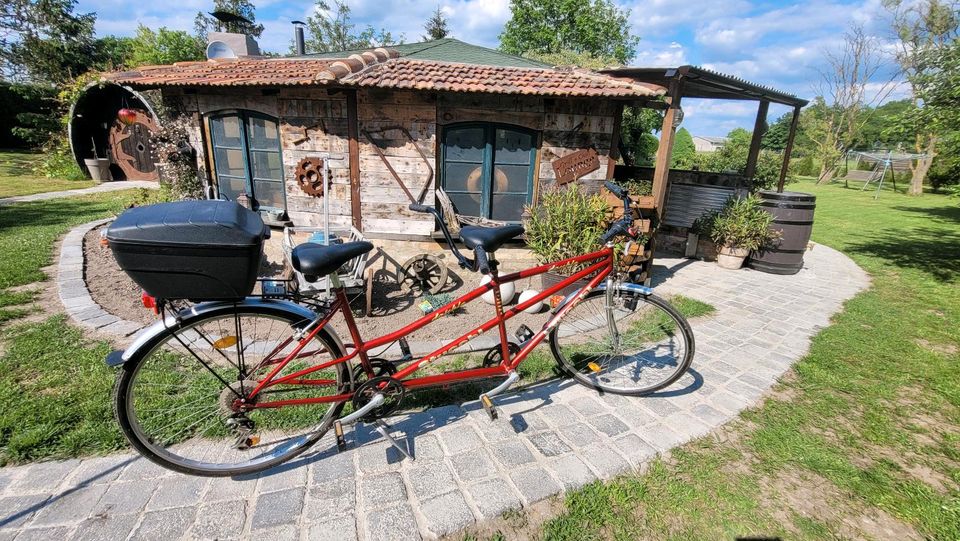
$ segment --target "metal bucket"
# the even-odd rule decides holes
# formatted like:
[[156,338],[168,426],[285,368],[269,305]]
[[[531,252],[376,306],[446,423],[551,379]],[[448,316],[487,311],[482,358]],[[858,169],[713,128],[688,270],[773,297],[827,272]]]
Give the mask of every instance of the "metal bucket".
[[761,206],[775,217],[771,229],[782,231],[782,238],[775,246],[751,253],[747,266],[752,269],[773,274],[790,275],[798,273],[803,265],[803,256],[810,238],[814,219],[816,197],[810,193],[762,191],[758,194],[761,199]]

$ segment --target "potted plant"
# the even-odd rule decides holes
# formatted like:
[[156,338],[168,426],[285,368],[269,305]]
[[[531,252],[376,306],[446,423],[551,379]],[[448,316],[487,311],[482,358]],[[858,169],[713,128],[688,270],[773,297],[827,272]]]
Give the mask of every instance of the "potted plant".
[[760,206],[760,200],[755,194],[745,197],[731,197],[720,211],[715,215],[710,223],[710,235],[718,250],[717,262],[720,267],[731,269],[739,269],[750,252],[770,244],[781,237],[781,232],[769,229],[774,217]]
[[700,237],[710,237],[712,230],[712,223],[718,213],[715,209],[705,213],[696,219],[688,230],[687,235],[687,241],[685,249],[685,257],[690,258],[694,258],[698,257]]
[[[578,185],[572,184],[545,189],[541,195],[538,206],[526,208],[529,218],[525,224],[527,244],[542,263],[546,263],[585,254],[598,249],[598,239],[606,229],[608,208],[603,196],[585,194]],[[543,289],[547,289],[588,266],[584,264],[569,264],[541,275]],[[561,291],[562,295],[567,294],[586,284],[586,280],[577,282]]]

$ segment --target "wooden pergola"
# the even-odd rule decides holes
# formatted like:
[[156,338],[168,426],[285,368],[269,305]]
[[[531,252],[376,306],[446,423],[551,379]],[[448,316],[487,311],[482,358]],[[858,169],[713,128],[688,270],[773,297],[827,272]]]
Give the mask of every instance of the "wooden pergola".
[[677,127],[682,119],[681,103],[683,98],[692,98],[759,101],[759,104],[744,176],[751,179],[755,173],[766,119],[770,103],[775,103],[793,107],[793,115],[778,182],[778,191],[782,192],[789,164],[789,159],[794,142],[800,111],[809,101],[784,92],[746,81],[736,77],[693,66],[682,66],[677,68],[635,68],[631,67],[603,70],[602,73],[639,82],[656,84],[668,89],[664,101],[665,111],[658,150],[656,156],[653,178],[653,191],[658,216],[662,216],[668,185],[669,166]]

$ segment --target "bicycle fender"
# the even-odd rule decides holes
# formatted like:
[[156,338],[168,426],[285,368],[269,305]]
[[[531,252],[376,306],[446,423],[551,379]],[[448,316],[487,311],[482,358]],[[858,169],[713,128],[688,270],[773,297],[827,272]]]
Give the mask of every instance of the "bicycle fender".
[[[140,331],[135,337],[134,342],[122,352],[116,351],[109,353],[105,360],[106,364],[111,367],[118,367],[130,360],[136,352],[168,329],[187,322],[191,319],[205,315],[210,312],[225,307],[235,307],[239,308],[252,306],[272,308],[276,310],[290,313],[309,321],[314,319],[318,316],[312,311],[293,302],[281,300],[254,298],[249,298],[239,303],[213,301],[198,304],[185,309],[173,316],[169,316]],[[327,324],[325,328],[330,337],[343,352],[344,345],[337,333]]]
[[[645,296],[653,294],[653,290],[648,287],[630,282],[621,282],[619,286],[631,291],[641,294]],[[583,288],[579,288],[568,295],[550,312],[555,314],[571,301]],[[596,286],[592,291],[603,291],[607,289],[607,284],[605,280]]]

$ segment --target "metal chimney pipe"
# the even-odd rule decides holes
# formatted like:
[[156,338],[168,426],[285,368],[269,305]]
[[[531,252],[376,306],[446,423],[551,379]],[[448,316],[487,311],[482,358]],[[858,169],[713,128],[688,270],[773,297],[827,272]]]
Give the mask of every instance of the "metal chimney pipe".
[[305,48],[304,27],[305,23],[301,21],[293,21],[292,23],[295,27],[295,47],[296,55],[300,56],[305,55]]

